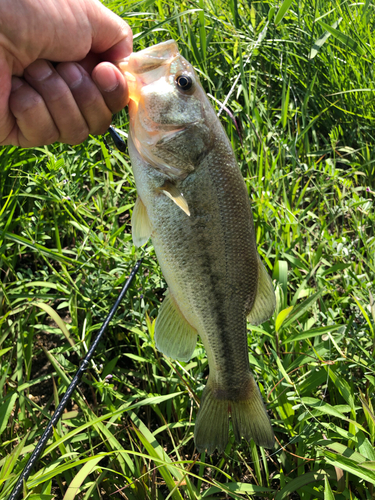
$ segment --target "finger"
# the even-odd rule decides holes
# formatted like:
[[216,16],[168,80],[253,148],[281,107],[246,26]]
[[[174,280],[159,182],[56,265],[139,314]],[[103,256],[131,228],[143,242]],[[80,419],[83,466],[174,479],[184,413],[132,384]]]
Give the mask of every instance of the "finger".
[[11,73],[9,65],[4,56],[0,53],[0,90],[1,88],[0,97],[0,145],[5,144],[10,144],[7,140],[8,137],[15,124],[15,120],[10,112],[9,107],[9,98],[11,91]]
[[[70,144],[78,144],[85,140],[89,133],[89,127],[76,102],[70,87],[48,61],[42,60],[37,60],[26,68],[24,75],[25,79],[36,91],[42,98],[52,118],[59,133],[58,137],[58,141]],[[79,82],[84,79],[81,73],[78,69],[74,77]],[[76,86],[77,81],[74,82]]]
[[89,52],[85,58],[76,62],[81,66],[82,67],[83,67],[86,72],[90,75],[91,75],[94,69],[99,63],[103,61],[100,55]]
[[124,108],[127,104],[129,99],[127,82],[122,73],[112,64],[108,62],[102,62],[95,67],[92,73],[92,78],[101,92],[107,106],[111,111],[112,113],[116,113]]
[[25,148],[39,146],[52,143],[58,140],[59,133],[45,103],[40,95],[29,85],[23,79],[16,77],[12,77],[12,90],[9,100],[9,105],[11,112],[15,117],[16,123],[11,132],[6,140],[6,144],[11,144]]
[[60,63],[56,68],[57,72],[68,85],[78,107],[88,126],[90,133],[96,135],[105,133],[111,123],[112,117],[112,113],[101,93],[87,72],[77,63]]

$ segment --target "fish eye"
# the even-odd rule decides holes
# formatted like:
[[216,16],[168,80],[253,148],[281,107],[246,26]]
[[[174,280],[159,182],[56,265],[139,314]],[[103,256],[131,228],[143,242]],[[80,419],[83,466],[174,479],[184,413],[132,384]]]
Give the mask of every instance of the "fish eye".
[[193,84],[192,78],[190,76],[186,75],[181,75],[177,76],[175,81],[176,81],[177,86],[182,90],[186,91],[191,89]]

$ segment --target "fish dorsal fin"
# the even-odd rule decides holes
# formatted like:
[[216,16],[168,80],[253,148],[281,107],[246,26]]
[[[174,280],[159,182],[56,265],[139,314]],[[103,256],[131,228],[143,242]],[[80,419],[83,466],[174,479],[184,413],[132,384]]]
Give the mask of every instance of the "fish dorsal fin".
[[169,181],[167,181],[158,189],[169,198],[190,217],[190,213],[186,199],[184,198],[182,193],[176,188],[176,186]]
[[152,228],[147,212],[146,208],[139,196],[134,206],[131,220],[132,226],[132,234],[133,242],[135,246],[139,247],[145,244],[151,236]]
[[253,306],[247,318],[252,325],[258,325],[269,319],[272,315],[275,309],[276,303],[276,299],[272,281],[259,257],[258,258],[258,287],[257,292]]
[[197,340],[197,331],[190,324],[183,315],[169,291],[166,291],[165,297],[160,309],[155,325],[155,340],[157,349],[166,355],[174,359],[178,359],[182,361],[189,361],[194,351]]

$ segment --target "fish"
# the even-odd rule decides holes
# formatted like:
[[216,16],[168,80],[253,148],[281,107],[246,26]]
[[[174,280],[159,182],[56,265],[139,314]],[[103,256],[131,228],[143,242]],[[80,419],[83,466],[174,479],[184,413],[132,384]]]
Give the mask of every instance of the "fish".
[[236,441],[253,439],[259,446],[273,448],[274,433],[257,384],[250,369],[247,339],[247,320],[255,326],[271,318],[275,308],[275,295],[272,281],[259,257],[249,195],[230,142],[192,66],[180,53],[173,39],[133,53],[117,64],[127,79],[129,91],[129,128],[128,147],[138,195],[132,214],[132,235],[134,244],[140,248],[151,238],[159,264],[168,286],[155,323],[155,341],[157,349],[168,357],[187,362],[192,357],[199,335],[208,356],[209,374],[202,396],[195,424],[194,437],[198,452],[224,452],[229,440],[229,417]]

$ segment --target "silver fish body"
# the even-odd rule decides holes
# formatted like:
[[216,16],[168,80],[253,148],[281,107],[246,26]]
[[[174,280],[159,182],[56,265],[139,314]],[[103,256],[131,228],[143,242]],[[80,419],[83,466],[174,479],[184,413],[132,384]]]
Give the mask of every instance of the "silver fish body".
[[179,53],[175,41],[169,41],[133,54],[120,65],[128,79],[132,101],[129,109],[130,119],[129,150],[138,193],[138,198],[132,219],[134,243],[141,246],[151,236],[158,260],[169,288],[158,315],[155,328],[156,346],[167,356],[186,361],[192,356],[199,334],[207,352],[210,372],[195,426],[195,442],[199,451],[223,451],[227,445],[230,414],[236,440],[253,438],[260,446],[272,447],[274,442],[273,432],[258,389],[249,367],[246,320],[257,325],[272,316],[275,305],[275,298],[271,280],[267,274],[257,252],[253,220],[248,193],[229,141],[192,67]]

